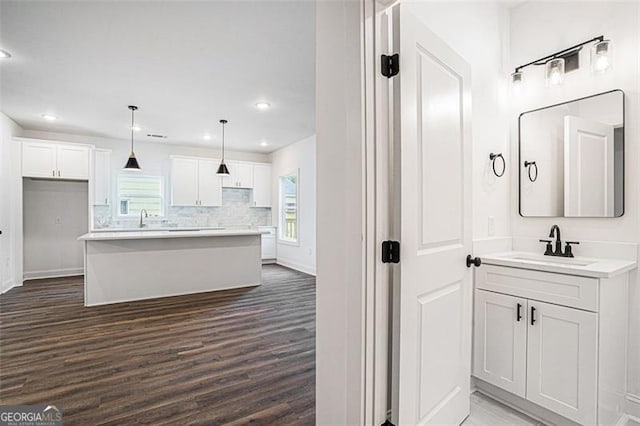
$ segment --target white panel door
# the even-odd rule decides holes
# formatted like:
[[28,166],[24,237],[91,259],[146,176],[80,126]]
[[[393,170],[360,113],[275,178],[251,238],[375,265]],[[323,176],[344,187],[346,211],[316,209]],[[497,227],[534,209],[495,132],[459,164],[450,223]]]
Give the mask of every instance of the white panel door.
[[111,155],[111,151],[105,150],[94,150],[94,162],[92,179],[93,191],[93,205],[109,205],[111,196],[110,189],[110,181]]
[[398,327],[394,378],[394,405],[392,411],[396,425],[460,424],[469,413],[471,350],[471,271],[464,262],[471,249],[471,165],[470,161],[471,123],[470,66],[434,34],[401,3],[393,7],[394,49],[400,56],[400,73],[393,78],[394,98],[394,144],[400,151],[401,207],[400,242],[401,246]]
[[216,174],[220,162],[216,159],[210,160],[198,160],[198,193],[199,205],[204,206],[214,207],[222,205],[221,194],[221,177]]
[[591,425],[596,424],[597,382],[597,314],[576,309],[529,300],[529,315],[527,377],[527,399],[550,410],[581,424]]
[[57,177],[64,179],[83,180],[89,180],[89,152],[90,152],[89,148],[84,146],[64,145],[57,145]]
[[527,315],[527,300],[511,296],[476,289],[475,293],[474,326],[474,361],[473,366],[474,376],[524,398],[526,390]]
[[253,207],[272,207],[271,196],[271,165],[253,165]]
[[171,163],[171,204],[174,206],[193,206],[197,205],[199,200],[198,195],[198,160],[185,158],[172,158]]
[[22,176],[29,177],[35,177],[52,178],[57,175],[57,168],[56,159],[57,145],[49,143],[26,142],[22,144]]
[[564,143],[565,165],[564,169],[565,191],[565,216],[587,216],[598,217],[602,216],[613,217],[615,205],[614,200],[614,129],[611,125],[581,118],[572,116],[564,116]]

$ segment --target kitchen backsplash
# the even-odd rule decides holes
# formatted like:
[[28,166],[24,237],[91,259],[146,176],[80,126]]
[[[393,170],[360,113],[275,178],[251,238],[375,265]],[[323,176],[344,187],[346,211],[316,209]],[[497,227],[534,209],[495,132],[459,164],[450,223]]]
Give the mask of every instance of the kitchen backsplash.
[[[242,228],[271,225],[272,221],[271,208],[251,207],[251,189],[222,188],[222,207],[176,207],[168,206],[165,218],[150,217],[143,220],[149,226],[207,227]],[[115,228],[124,228],[137,227],[139,223],[139,217],[125,218],[114,217],[111,206],[94,206],[94,229]]]

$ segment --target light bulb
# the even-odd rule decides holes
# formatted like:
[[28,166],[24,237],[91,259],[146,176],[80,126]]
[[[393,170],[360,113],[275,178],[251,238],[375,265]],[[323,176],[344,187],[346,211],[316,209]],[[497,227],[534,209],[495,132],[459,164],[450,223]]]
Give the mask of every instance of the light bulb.
[[563,58],[556,58],[547,62],[545,66],[545,71],[546,81],[548,86],[556,86],[560,85],[563,81],[564,77],[564,68],[565,62]]
[[610,40],[604,40],[599,42],[592,46],[591,53],[591,60],[592,72],[597,74],[601,74],[607,72],[611,67],[611,63],[612,45]]

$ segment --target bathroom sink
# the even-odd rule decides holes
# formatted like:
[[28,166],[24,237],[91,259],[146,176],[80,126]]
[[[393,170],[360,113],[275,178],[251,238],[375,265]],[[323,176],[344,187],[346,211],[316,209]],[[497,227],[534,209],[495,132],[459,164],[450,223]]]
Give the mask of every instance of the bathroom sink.
[[480,256],[482,260],[482,265],[492,265],[526,269],[565,274],[585,276],[590,277],[607,278],[632,269],[636,267],[636,262],[632,260],[599,258],[583,257],[577,257],[571,258],[565,257],[547,256],[539,253],[516,251],[504,252],[492,253]]
[[520,260],[547,263],[564,265],[581,266],[587,266],[597,262],[597,260],[578,259],[574,258],[564,257],[559,257],[541,255],[533,254],[518,253],[509,257],[515,260]]

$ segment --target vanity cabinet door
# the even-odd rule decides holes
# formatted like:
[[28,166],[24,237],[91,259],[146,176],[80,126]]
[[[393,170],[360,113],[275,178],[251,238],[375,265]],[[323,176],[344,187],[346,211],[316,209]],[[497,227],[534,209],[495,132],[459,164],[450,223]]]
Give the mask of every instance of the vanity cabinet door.
[[576,309],[530,300],[528,314],[527,399],[550,410],[581,424],[596,424],[597,394],[596,384],[597,374],[597,314]]
[[198,191],[198,160],[185,158],[173,158],[171,161],[171,206],[195,206],[199,204]]
[[475,293],[474,326],[474,351],[473,374],[478,378],[524,398],[526,390],[527,310],[527,300],[511,296],[476,289]]

